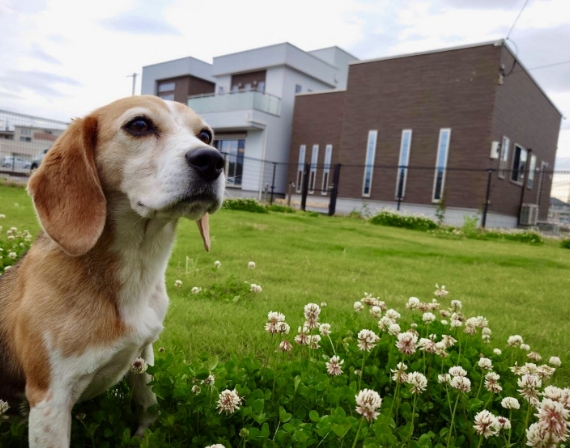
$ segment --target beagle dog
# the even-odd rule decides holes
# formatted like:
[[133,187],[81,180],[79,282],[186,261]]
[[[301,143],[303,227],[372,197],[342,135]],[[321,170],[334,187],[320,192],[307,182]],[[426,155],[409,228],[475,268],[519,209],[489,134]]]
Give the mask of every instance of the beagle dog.
[[40,167],[29,180],[28,189],[43,230],[20,262],[0,277],[0,398],[13,403],[24,393],[30,405],[29,426],[29,447],[66,448],[70,445],[71,411],[75,403],[95,396],[105,391],[126,375],[133,389],[133,398],[143,409],[136,435],[140,435],[155,418],[147,409],[157,401],[149,386],[150,376],[130,373],[130,366],[138,356],[153,365],[152,343],[159,337],[168,305],[165,283],[165,272],[175,237],[177,221],[183,217],[196,220],[207,251],[210,245],[208,215],[217,211],[222,204],[225,184],[223,157],[212,145],[213,130],[193,111],[184,105],[150,96],[136,96],[116,101],[72,122],[45,157]]

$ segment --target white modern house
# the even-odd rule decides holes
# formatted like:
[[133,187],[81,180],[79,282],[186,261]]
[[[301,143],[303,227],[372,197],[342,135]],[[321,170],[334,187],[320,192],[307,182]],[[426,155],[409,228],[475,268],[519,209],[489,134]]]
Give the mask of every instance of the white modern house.
[[332,47],[306,52],[288,43],[274,45],[215,57],[211,64],[190,57],[143,67],[142,80],[142,94],[152,94],[167,99],[183,102],[200,114],[216,132],[215,145],[226,155],[226,173],[233,196],[259,196],[266,185],[275,176],[276,193],[284,193],[287,173],[285,165],[274,172],[271,162],[286,164],[289,158],[295,94],[346,88],[349,62],[359,60],[338,47]]

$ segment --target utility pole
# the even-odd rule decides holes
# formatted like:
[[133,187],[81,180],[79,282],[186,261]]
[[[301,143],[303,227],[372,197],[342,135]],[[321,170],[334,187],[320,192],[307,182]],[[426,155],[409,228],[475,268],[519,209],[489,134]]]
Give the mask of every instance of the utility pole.
[[132,91],[132,96],[136,95],[135,94],[136,83],[136,79],[138,75],[137,73],[133,73],[132,75],[128,75],[127,77],[131,77],[133,78]]

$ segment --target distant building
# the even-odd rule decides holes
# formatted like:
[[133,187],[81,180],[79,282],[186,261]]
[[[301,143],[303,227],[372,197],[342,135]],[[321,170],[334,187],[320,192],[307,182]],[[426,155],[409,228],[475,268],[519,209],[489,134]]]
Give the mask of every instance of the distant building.
[[534,207],[534,219],[547,220],[552,176],[544,174],[544,170],[553,170],[562,115],[522,64],[503,42],[500,41],[350,63],[346,90],[297,94],[292,129],[288,180],[296,184],[299,192],[303,177],[301,165],[310,161],[309,202],[327,204],[333,164],[341,163],[337,210],[347,212],[361,207],[364,200],[373,208],[394,207],[399,197],[404,211],[433,215],[440,201],[445,197],[447,223],[462,224],[463,216],[477,213],[484,205],[488,169],[493,169],[489,224],[501,221],[501,226],[512,227],[517,224],[522,188],[527,209]]
[[[288,43],[284,43],[216,57],[211,64],[190,57],[143,67],[141,93],[156,95],[164,99],[182,102],[198,112],[215,131],[216,137],[215,145],[226,154],[226,175],[233,195],[258,195],[262,188],[264,165],[261,159],[284,164],[288,163],[295,95],[304,92],[312,92],[346,88],[349,63],[358,59],[337,47],[332,47],[306,52]],[[275,174],[279,190],[285,192],[286,168]]]
[[559,199],[552,197],[550,199],[550,206],[548,214],[548,222],[554,224],[562,225],[566,225],[570,224],[570,204]]

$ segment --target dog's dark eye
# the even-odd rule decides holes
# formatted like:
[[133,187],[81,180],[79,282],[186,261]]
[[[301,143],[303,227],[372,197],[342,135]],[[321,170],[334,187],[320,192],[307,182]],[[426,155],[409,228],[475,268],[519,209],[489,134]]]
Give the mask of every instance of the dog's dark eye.
[[153,124],[151,120],[145,117],[136,117],[127,123],[124,128],[129,133],[134,136],[143,136],[156,133],[156,129]]
[[212,140],[212,134],[207,130],[202,130],[197,136],[198,139],[207,144],[210,144]]

